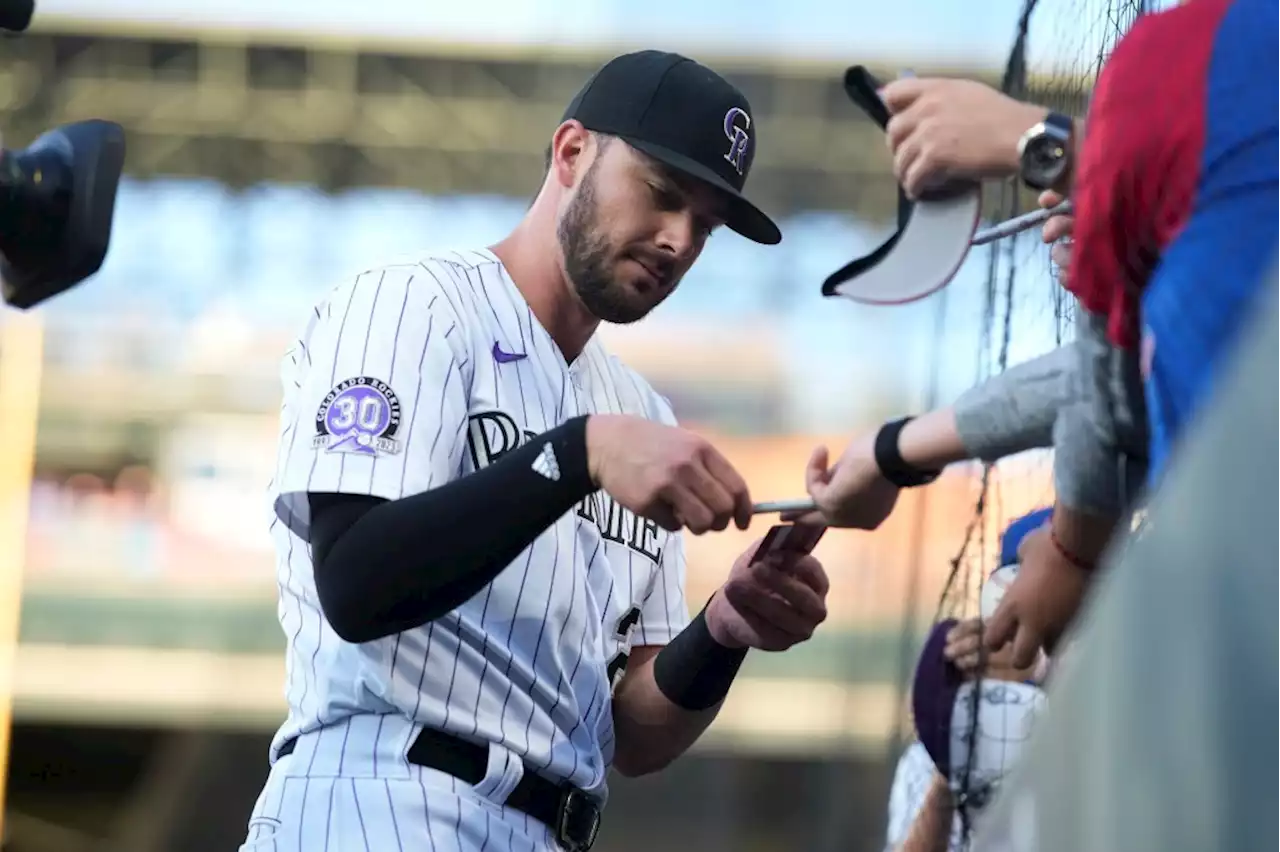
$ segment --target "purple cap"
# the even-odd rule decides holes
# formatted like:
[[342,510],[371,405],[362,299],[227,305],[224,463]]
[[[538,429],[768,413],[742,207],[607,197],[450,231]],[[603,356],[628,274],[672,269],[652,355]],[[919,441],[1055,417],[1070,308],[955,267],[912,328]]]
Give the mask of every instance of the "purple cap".
[[917,736],[940,772],[947,777],[950,773],[950,752],[953,710],[958,692],[964,681],[963,673],[944,656],[947,634],[959,621],[949,618],[935,625],[924,645],[917,664],[913,688],[912,703]]

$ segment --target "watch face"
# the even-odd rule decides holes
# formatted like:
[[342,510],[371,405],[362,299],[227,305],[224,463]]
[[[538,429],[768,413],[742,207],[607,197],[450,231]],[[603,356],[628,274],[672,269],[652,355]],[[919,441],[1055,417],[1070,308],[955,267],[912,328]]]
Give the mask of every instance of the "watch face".
[[1053,170],[1065,159],[1066,151],[1065,146],[1060,140],[1044,135],[1030,141],[1026,149],[1028,166],[1040,170]]
[[1063,141],[1048,134],[1042,134],[1029,140],[1024,150],[1022,161],[1022,171],[1024,179],[1035,186],[1042,188],[1052,185],[1060,176],[1066,165],[1067,157],[1066,145]]

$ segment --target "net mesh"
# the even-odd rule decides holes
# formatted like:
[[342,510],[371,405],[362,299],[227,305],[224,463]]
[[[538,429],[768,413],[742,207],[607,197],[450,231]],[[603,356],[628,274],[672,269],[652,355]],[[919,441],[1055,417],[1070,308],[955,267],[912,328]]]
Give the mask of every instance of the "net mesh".
[[[1149,531],[1118,552],[1112,576],[1072,650],[1073,664],[1060,672],[1054,710],[1018,768],[1015,785],[985,813],[974,846],[983,849],[1076,852],[1080,850],[1159,850],[1167,852],[1277,848],[1277,827],[1258,814],[1271,813],[1275,792],[1276,643],[1277,543],[1268,533],[1278,510],[1275,481],[1258,473],[1277,469],[1277,399],[1257,390],[1277,387],[1277,278],[1273,264],[1259,290],[1264,301],[1242,330],[1240,346],[1223,365],[1222,380],[1200,420],[1189,428],[1184,449],[1152,503]],[[1197,636],[1195,654],[1168,653],[1171,635]],[[1159,585],[1159,606],[1152,606],[1152,585]],[[1205,500],[1207,494],[1232,497]]]
[[[1083,117],[1096,74],[1118,40],[1140,15],[1157,6],[1148,0],[1024,0],[1000,87],[1006,94]],[[1072,337],[1074,300],[1060,287],[1060,270],[1053,264],[1037,228],[985,248],[986,272],[976,369],[979,382],[998,374],[1010,366],[1059,346]],[[950,571],[934,611],[934,622],[975,618],[986,576],[997,566],[998,539],[1004,526],[1013,518],[1039,506],[1052,504],[1050,453],[1029,453],[975,471],[973,486],[973,512],[950,563]],[[952,784],[958,823],[952,844],[968,849],[974,819],[997,789],[1000,772],[980,763],[979,746],[985,741],[991,753],[1016,758],[1018,744],[1027,737],[1026,716],[1008,713],[1011,702],[1038,702],[1038,697],[999,681],[980,680],[964,686],[944,713],[952,723]],[[984,215],[994,223],[1028,211],[1037,200],[1012,180],[998,187],[984,206]]]

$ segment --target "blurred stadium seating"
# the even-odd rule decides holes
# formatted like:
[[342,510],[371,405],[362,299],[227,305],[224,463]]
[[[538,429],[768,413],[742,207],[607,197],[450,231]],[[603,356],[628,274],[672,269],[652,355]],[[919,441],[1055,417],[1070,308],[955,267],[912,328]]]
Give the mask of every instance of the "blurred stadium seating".
[[[5,41],[0,67],[0,128],[20,144],[46,126],[93,115],[125,124],[131,151],[111,250],[101,274],[42,310],[44,372],[37,406],[38,441],[25,552],[25,589],[14,693],[16,719],[4,848],[10,852],[233,849],[265,771],[266,739],[283,716],[282,662],[265,494],[273,463],[280,355],[314,299],[356,266],[434,244],[491,241],[518,218],[537,183],[544,141],[566,99],[608,49],[604,45],[508,50],[216,23],[218,9],[195,3],[188,21],[175,4],[162,24],[142,2],[113,20],[81,0],[82,18],[48,16],[23,40]],[[799,496],[809,449],[922,405],[929,388],[945,400],[972,383],[986,354],[976,352],[984,318],[985,257],[969,261],[944,299],[887,311],[822,301],[820,280],[883,235],[895,195],[885,150],[838,90],[840,70],[875,53],[889,77],[903,64],[924,73],[945,32],[894,57],[876,49],[835,4],[812,2],[814,15],[838,15],[851,47],[807,63],[774,55],[763,38],[747,51],[713,48],[755,101],[766,141],[753,180],[787,236],[776,251],[717,237],[679,292],[651,322],[606,332],[610,344],[669,396],[682,420],[714,437],[761,497]],[[907,501],[881,534],[832,533],[819,549],[833,580],[832,619],[815,641],[783,656],[757,655],[700,751],[660,778],[619,785],[600,847],[608,852],[672,845],[710,850],[877,849],[881,836],[888,740],[903,712],[899,660],[925,625],[911,626],[916,601],[935,601],[974,505],[975,477],[962,470]],[[1047,350],[1058,331],[1047,260],[1018,302],[1012,361]],[[1030,456],[1004,466],[984,535],[1049,496],[1044,458]],[[746,539],[728,533],[691,542],[689,599],[710,593]],[[1004,35],[936,70],[995,76]],[[1008,28],[1013,7],[1003,1],[964,25]],[[1040,256],[1032,236],[1014,246],[1024,259]]]

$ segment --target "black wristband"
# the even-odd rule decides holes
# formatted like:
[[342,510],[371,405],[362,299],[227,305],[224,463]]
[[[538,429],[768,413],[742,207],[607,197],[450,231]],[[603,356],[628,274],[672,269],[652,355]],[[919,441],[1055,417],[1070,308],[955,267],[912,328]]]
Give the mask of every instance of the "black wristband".
[[747,654],[748,648],[729,648],[718,643],[711,635],[706,620],[704,607],[686,628],[659,652],[654,661],[654,679],[659,689],[668,700],[682,709],[695,712],[708,709],[723,701]]
[[912,467],[902,458],[899,447],[899,437],[902,430],[913,418],[905,417],[884,424],[876,435],[874,446],[874,459],[883,477],[898,488],[910,488],[930,484],[941,474],[940,470],[923,471]]

